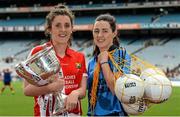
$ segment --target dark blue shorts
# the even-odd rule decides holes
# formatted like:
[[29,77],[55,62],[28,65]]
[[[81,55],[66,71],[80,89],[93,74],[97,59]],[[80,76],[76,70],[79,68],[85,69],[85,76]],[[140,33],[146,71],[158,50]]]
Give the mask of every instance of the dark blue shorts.
[[4,82],[4,85],[10,85],[12,83],[8,82]]

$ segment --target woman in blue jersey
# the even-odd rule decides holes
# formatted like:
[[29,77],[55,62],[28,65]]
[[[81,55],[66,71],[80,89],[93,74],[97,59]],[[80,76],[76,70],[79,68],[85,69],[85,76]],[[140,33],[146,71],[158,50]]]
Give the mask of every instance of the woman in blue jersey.
[[[119,47],[119,44],[117,36],[116,21],[114,17],[112,15],[108,14],[102,14],[96,18],[93,28],[93,35],[95,47],[93,53],[93,58],[89,61],[88,66],[88,97],[89,102],[88,111],[87,115],[90,116],[90,115],[97,116],[125,116],[127,115],[125,111],[124,111],[120,101],[118,99],[115,94],[114,88],[115,82],[115,77],[122,75],[122,73],[129,73],[130,60],[130,56],[129,56],[124,48]],[[121,71],[116,68],[118,67],[115,67],[114,63],[119,63],[118,66],[121,70]],[[110,52],[113,58],[114,58],[114,62],[110,59],[109,54]],[[126,61],[126,62],[122,61],[122,59]],[[119,58],[121,59],[116,59]]]

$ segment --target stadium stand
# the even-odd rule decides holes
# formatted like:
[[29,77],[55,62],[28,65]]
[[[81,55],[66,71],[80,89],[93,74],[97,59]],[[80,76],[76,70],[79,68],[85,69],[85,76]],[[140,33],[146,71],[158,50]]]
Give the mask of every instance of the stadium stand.
[[27,19],[28,18],[24,19],[26,18],[22,19],[24,18],[19,19],[15,18],[17,19],[12,19],[0,21],[0,26],[28,26],[26,25],[31,26],[40,25],[44,24],[44,19],[40,18],[33,18],[35,19],[31,18]]
[[[77,27],[74,33],[73,47],[77,50],[85,53],[88,61],[92,55],[93,46],[91,28],[85,29],[82,27],[92,25],[96,16],[102,13],[110,13],[114,15],[117,20],[120,37],[121,46],[127,48],[128,52],[132,53],[149,62],[161,68],[168,73],[170,71],[178,71],[176,77],[180,79],[179,70],[179,63],[180,56],[178,44],[180,40],[179,38],[180,20],[179,7],[180,3],[179,0],[128,0],[124,1],[120,0],[80,0],[70,1],[62,0],[61,3],[67,4],[71,8],[75,14],[75,25],[80,27]],[[39,0],[24,0],[23,2],[20,0],[2,0],[0,3],[0,48],[0,64],[1,68],[6,66],[10,66],[12,67],[21,60],[24,60],[27,56],[28,53],[34,44],[42,43],[40,42],[45,41],[45,37],[43,33],[44,29],[43,26],[45,22],[44,21],[45,16],[52,6],[59,3],[59,1],[53,0],[51,2],[47,1]],[[6,57],[8,62],[12,56],[13,61],[9,63],[6,62]]]

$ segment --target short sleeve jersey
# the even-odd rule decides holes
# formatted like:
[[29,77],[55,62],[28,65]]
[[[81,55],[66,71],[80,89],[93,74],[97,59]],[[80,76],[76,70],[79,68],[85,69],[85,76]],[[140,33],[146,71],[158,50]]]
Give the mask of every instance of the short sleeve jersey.
[[[85,58],[83,54],[79,52],[77,52],[69,48],[67,48],[66,51],[65,56],[62,58],[56,54],[56,55],[60,62],[60,66],[62,67],[63,76],[65,81],[65,94],[67,95],[71,93],[74,90],[78,89],[80,86],[81,81],[83,77],[83,76],[87,76],[86,66],[85,62]],[[40,114],[40,107],[38,103],[37,104],[38,98],[37,96],[34,97],[35,101],[34,112],[35,116],[39,116]],[[31,55],[32,55],[38,52],[43,49],[43,46],[36,46],[38,47],[33,48]],[[70,112],[71,113],[73,113],[78,114],[78,113],[82,114],[82,111],[81,106],[76,106],[78,107]],[[47,44],[49,46],[52,44],[49,42]],[[46,115],[49,115],[48,111],[47,113],[46,111]]]

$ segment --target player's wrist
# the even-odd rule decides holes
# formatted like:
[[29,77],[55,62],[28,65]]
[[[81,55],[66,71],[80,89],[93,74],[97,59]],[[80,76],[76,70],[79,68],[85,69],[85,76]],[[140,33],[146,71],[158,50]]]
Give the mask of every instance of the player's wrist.
[[105,64],[108,64],[108,61],[104,61],[100,62],[100,64],[101,66]]

